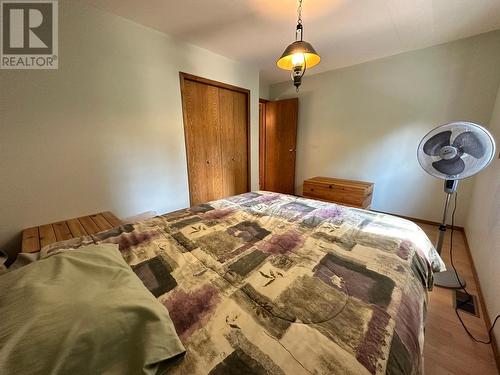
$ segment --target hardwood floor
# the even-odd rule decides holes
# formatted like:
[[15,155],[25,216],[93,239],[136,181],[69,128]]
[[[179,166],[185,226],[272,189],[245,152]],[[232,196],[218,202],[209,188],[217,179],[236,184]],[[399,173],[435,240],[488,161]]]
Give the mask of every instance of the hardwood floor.
[[[426,375],[466,374],[498,374],[491,345],[477,343],[470,339],[463,329],[455,314],[453,303],[453,291],[444,288],[434,287],[433,291],[429,293],[429,300],[424,351],[424,366]],[[463,233],[455,230],[453,239],[454,249],[454,262],[460,274],[466,279],[468,291],[479,298],[477,291],[472,269],[467,252]],[[482,309],[479,318],[465,313],[461,313],[464,321],[473,335],[482,339],[487,340],[487,332]],[[427,234],[433,242],[437,238],[438,228],[433,225],[417,223]],[[449,265],[449,247],[450,231],[448,230],[443,249],[442,256],[447,265]]]

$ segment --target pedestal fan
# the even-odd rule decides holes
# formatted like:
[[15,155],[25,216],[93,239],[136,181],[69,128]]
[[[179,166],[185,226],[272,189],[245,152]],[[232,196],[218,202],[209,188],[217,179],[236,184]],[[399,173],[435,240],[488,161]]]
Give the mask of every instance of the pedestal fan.
[[[487,167],[495,155],[495,142],[491,134],[482,126],[468,122],[453,122],[438,127],[429,132],[421,141],[418,147],[417,154],[418,161],[422,168],[430,175],[444,180],[444,189],[446,196],[442,222],[439,228],[439,236],[435,249],[441,254],[445,234],[448,209],[452,195],[456,192],[459,180],[472,176]],[[434,274],[434,284],[439,286],[456,289],[466,285],[464,280],[452,270]]]

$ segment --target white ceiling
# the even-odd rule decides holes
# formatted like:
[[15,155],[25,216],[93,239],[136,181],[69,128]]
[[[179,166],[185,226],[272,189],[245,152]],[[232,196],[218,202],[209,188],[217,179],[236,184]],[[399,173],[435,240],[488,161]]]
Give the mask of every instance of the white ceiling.
[[[454,40],[500,28],[500,0],[303,0],[304,39],[312,43],[323,59],[321,64],[314,68],[314,72],[329,70]],[[288,72],[275,68],[275,60],[293,39],[296,20],[296,0],[150,0],[145,1],[131,0],[82,0],[94,6],[179,38],[227,57],[254,65],[261,70],[261,79],[268,83],[288,80]]]

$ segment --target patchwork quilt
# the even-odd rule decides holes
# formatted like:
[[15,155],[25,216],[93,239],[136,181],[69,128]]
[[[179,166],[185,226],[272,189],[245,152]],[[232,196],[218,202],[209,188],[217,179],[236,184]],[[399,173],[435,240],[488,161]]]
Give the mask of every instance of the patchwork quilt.
[[166,369],[171,374],[420,374],[423,370],[423,334],[428,290],[432,285],[432,273],[445,267],[429,240],[420,228],[411,222],[391,216],[322,202],[269,192],[252,192],[174,212],[145,221],[126,225],[69,243],[60,243],[42,250],[42,257],[88,242],[118,244],[123,256],[155,297],[167,308],[180,338],[187,350],[186,356]]

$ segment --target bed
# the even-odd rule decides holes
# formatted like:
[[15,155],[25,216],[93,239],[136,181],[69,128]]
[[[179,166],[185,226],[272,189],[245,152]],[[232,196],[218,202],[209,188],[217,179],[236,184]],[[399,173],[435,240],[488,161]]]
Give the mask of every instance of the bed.
[[432,286],[432,271],[442,270],[444,266],[429,240],[420,228],[411,222],[391,216],[287,195],[258,191],[203,204],[132,224],[128,224],[94,235],[42,248],[40,257],[48,257],[67,249],[90,243],[118,243],[121,254],[150,291],[168,310],[177,332],[187,351],[185,357],[170,364],[165,371],[174,374],[418,374],[423,372],[423,347],[427,292]]

